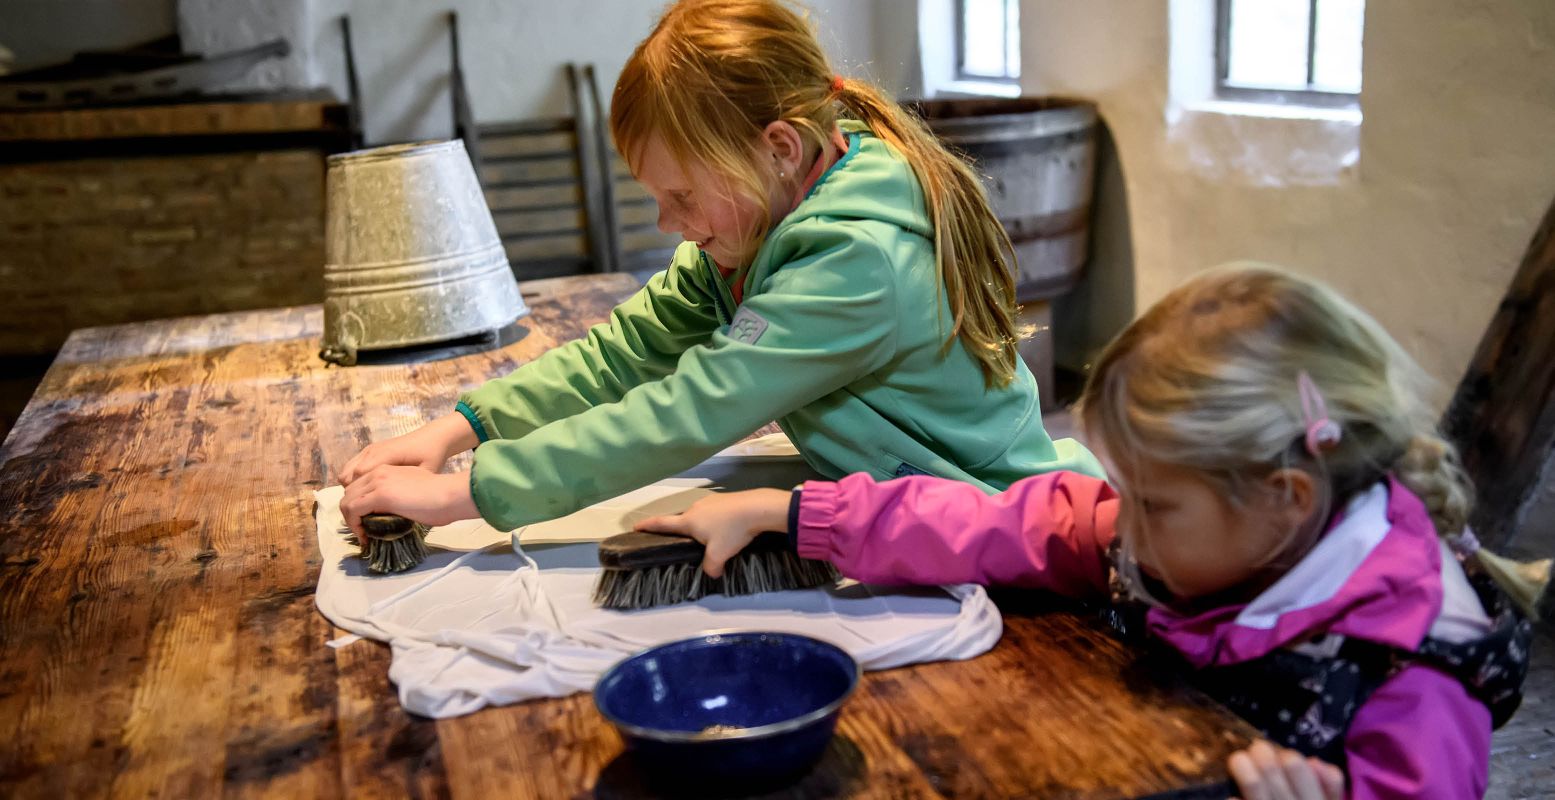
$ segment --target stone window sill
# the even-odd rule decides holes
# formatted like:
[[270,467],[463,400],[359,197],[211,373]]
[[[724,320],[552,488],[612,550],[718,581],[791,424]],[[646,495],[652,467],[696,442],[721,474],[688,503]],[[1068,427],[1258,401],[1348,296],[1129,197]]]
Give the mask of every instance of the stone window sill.
[[1210,178],[1260,186],[1335,185],[1354,181],[1359,154],[1361,110],[1214,100],[1208,100],[1170,107],[1167,114],[1168,148],[1177,167]]
[[1022,89],[1019,84],[991,81],[953,80],[935,86],[933,95],[937,97],[952,96],[995,97],[1020,97]]

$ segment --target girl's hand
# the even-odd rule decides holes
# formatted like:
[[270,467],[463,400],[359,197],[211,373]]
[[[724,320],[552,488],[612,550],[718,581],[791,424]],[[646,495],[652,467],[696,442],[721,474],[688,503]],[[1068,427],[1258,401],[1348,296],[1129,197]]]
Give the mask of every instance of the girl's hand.
[[697,501],[684,513],[650,518],[634,524],[634,530],[687,535],[704,544],[706,549],[702,569],[710,577],[721,578],[727,560],[741,551],[757,534],[767,531],[786,531],[791,492],[774,489],[753,490],[707,496]]
[[1303,756],[1296,751],[1276,746],[1265,740],[1259,740],[1245,750],[1232,754],[1227,766],[1246,800],[1344,800],[1344,775],[1338,767],[1315,758]]
[[359,536],[364,535],[360,523],[362,516],[375,513],[396,514],[429,526],[436,526],[479,516],[470,489],[470,475],[468,471],[450,474],[437,474],[418,467],[404,466],[381,466],[361,475],[347,487],[340,504],[341,511],[347,525]]
[[418,467],[436,473],[452,455],[475,446],[479,442],[472,428],[462,415],[455,413],[433,421],[407,434],[371,444],[346,463],[338,475],[341,485],[349,486],[359,478],[377,468],[385,465]]

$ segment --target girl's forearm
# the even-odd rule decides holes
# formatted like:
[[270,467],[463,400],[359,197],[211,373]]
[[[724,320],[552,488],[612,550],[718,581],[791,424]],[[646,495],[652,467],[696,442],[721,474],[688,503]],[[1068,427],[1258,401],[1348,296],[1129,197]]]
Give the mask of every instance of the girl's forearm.
[[472,449],[479,443],[479,438],[467,419],[461,413],[453,412],[428,423],[423,429],[426,434],[443,443],[447,457]]
[[845,576],[868,582],[908,584],[980,583],[1040,588],[1075,597],[1090,597],[1105,592],[1107,573],[1105,552],[1113,537],[1117,497],[1103,481],[1073,473],[1051,473],[1022,480],[1000,495],[988,496],[972,485],[930,477],[910,477],[878,483],[866,474],[853,474],[836,483],[810,482],[803,487],[798,517],[797,544],[801,557],[832,561]]

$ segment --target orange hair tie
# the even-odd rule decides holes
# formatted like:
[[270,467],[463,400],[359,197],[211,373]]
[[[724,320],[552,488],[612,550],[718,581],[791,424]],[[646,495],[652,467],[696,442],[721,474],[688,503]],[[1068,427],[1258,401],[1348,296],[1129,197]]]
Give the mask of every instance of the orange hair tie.
[[830,85],[831,94],[840,94],[844,88],[844,78],[840,75],[834,75]]

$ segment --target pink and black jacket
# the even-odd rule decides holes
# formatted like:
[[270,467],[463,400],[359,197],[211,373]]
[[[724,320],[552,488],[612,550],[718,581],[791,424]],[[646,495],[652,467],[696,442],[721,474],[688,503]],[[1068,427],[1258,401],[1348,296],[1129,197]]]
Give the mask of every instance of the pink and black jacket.
[[[1420,499],[1390,478],[1354,495],[1304,560],[1250,602],[1189,615],[1152,607],[1141,616],[1151,639],[1175,651],[1217,696],[1278,742],[1345,766],[1351,798],[1460,798],[1484,795],[1494,707],[1497,725],[1517,706],[1531,628],[1526,621],[1495,606],[1493,621],[1456,559],[1442,544]],[[872,583],[976,583],[1041,589],[1076,598],[1110,602],[1118,496],[1104,481],[1059,471],[1028,478],[995,497],[959,482],[917,476],[880,483],[861,473],[836,482],[808,482],[796,496],[790,525],[800,556],[831,561],[845,576]]]

